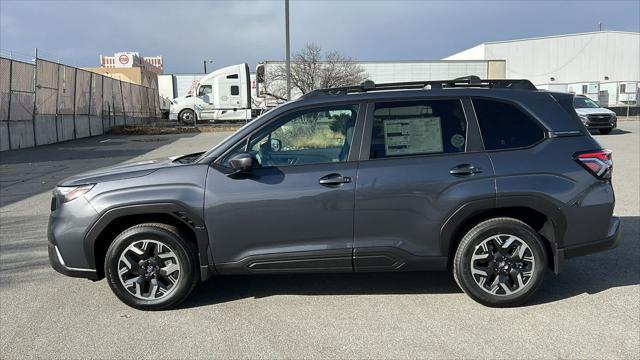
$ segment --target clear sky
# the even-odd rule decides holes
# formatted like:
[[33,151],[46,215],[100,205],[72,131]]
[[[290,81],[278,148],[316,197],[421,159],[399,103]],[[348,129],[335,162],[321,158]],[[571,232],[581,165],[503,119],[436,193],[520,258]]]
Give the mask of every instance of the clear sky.
[[[80,66],[99,66],[99,54],[111,55],[118,51],[137,51],[146,56],[161,55],[165,58],[165,73],[182,73],[201,72],[203,58],[216,61],[209,69],[247,61],[252,67],[259,61],[284,59],[284,0],[267,1],[66,1],[0,0],[0,48],[5,56],[8,50],[23,56],[31,56],[37,46],[40,53],[68,64]],[[290,7],[291,46],[294,51],[310,41],[360,60],[428,60],[439,59],[483,42],[550,35],[595,31],[601,21],[605,29],[640,32],[640,1],[339,1],[291,1]]]

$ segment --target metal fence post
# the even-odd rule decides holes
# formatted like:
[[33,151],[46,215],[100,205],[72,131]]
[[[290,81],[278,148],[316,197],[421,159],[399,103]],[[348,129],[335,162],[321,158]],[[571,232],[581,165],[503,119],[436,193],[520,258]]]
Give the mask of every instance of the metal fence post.
[[104,118],[104,76],[100,74],[102,83],[101,86],[101,110],[100,114],[102,125],[102,131],[103,135],[105,133]]
[[125,108],[123,90],[122,85],[122,81],[119,80],[118,79],[121,92],[122,107],[122,111],[124,120],[124,127],[128,126],[127,125],[127,120]]
[[91,124],[91,112],[92,94],[93,74],[93,72],[89,72],[90,77],[89,88],[89,102],[88,106],[89,132],[89,137],[93,136],[92,135]]
[[115,115],[115,97],[113,89],[113,80],[111,80],[110,83],[111,86],[112,100],[110,108],[110,115],[111,117],[111,113],[113,113],[113,118],[110,117],[110,123],[110,129],[114,127],[116,113]]
[[77,92],[77,68],[74,67],[74,85],[73,106],[73,121],[74,127],[73,131],[74,139],[77,139],[77,133],[76,126],[77,128],[76,115],[76,104]]
[[13,63],[13,59],[9,59],[9,86],[8,99],[9,103],[8,106],[7,127],[7,131],[9,146],[9,150],[13,149],[11,138],[11,130],[10,125],[11,115],[11,111],[12,89],[12,81]]
[[[130,96],[129,100],[132,104],[132,113],[134,113],[133,98],[133,87],[131,83],[129,83],[130,94],[129,94]],[[135,120],[134,121],[134,126],[135,124]],[[133,117],[135,118],[135,116]]]
[[33,92],[34,100],[32,118],[33,137],[34,141],[34,148],[38,145],[37,141],[36,130],[36,120],[37,98],[37,80],[38,58],[38,50],[39,49],[35,48],[35,61],[33,79],[34,77],[34,83]]
[[55,120],[56,136],[56,143],[60,141],[59,136],[58,124],[58,120],[59,96],[59,90],[60,92],[59,85],[59,76],[60,64],[56,62],[56,98],[55,113],[55,117],[54,122]]

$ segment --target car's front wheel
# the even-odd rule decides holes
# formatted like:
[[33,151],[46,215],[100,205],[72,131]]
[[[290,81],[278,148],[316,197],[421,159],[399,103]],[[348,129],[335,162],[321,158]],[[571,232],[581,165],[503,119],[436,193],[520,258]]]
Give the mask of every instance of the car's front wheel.
[[608,128],[604,129],[600,129],[600,133],[604,135],[607,135],[611,133],[613,129],[611,128]]
[[147,223],[134,226],[119,234],[108,249],[105,260],[105,273],[111,289],[119,299],[128,305],[143,310],[161,310],[175,306],[186,298],[198,282],[198,276],[195,252],[191,246],[175,227],[164,224],[154,223]]
[[544,246],[538,234],[528,224],[516,219],[503,217],[490,219],[479,223],[466,233],[459,245],[454,258],[454,276],[457,283],[465,293],[478,302],[488,306],[503,307],[520,305],[528,299],[541,285],[547,265],[547,258]]

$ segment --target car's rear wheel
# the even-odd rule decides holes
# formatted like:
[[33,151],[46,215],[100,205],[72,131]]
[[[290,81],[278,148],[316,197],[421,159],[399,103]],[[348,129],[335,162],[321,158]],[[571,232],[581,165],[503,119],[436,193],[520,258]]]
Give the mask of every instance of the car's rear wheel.
[[178,116],[180,122],[187,125],[191,125],[194,124],[197,119],[194,111],[190,109],[185,109],[180,112]]
[[539,236],[532,228],[522,221],[511,218],[495,218],[479,223],[466,233],[459,245],[454,258],[454,276],[458,284],[465,293],[478,302],[488,306],[503,307],[520,305],[528,299],[541,285],[546,269],[547,257],[543,243]]
[[105,260],[105,273],[111,288],[118,298],[128,305],[143,310],[161,310],[175,306],[186,298],[198,282],[198,276],[195,252],[185,238],[175,227],[164,224],[154,223],[146,223],[129,228],[120,234],[113,242],[107,252]]

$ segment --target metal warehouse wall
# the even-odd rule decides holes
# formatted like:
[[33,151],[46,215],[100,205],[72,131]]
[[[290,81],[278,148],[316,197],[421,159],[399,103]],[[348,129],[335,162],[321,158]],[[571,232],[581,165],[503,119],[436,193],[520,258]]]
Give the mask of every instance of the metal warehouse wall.
[[506,77],[511,78],[525,78],[530,80],[535,84],[547,84],[551,82],[566,83],[597,81],[640,81],[640,33],[608,31],[597,32],[518,40],[485,43],[450,56],[445,59],[489,60],[500,59],[506,60]]
[[377,83],[440,80],[445,80],[470,75],[476,75],[483,79],[488,77],[488,65],[486,61],[436,61],[432,62],[365,62],[359,63],[367,74],[369,79]]

